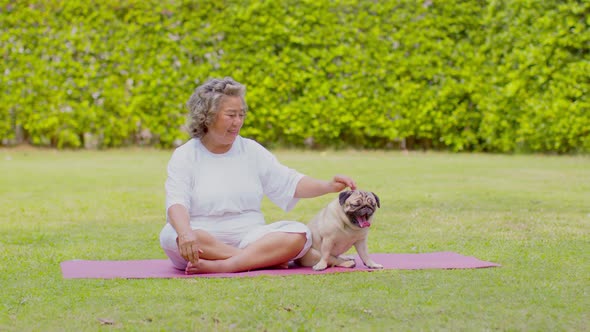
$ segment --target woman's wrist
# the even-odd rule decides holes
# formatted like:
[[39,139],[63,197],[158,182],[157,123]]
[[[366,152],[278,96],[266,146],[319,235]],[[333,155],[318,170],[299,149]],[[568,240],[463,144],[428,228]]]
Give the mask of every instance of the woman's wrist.
[[192,234],[192,229],[188,229],[183,231],[182,231],[178,233],[178,238],[180,239],[184,239],[191,236]]

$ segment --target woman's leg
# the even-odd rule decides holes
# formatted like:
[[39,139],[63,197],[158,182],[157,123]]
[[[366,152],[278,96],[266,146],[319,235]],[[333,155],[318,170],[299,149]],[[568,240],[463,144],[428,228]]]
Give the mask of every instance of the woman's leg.
[[[203,251],[199,256],[203,259],[211,260],[226,259],[239,253],[241,249],[224,243],[217,239],[208,232],[201,230],[193,230],[197,235],[198,246]],[[171,225],[167,224],[160,233],[160,240],[161,246],[176,268],[184,270],[186,267],[188,262],[180,255],[177,243],[177,235]]]
[[306,233],[300,233],[274,232],[265,235],[261,238],[253,242],[244,248],[235,255],[231,255],[229,258],[216,260],[200,259],[196,265],[188,264],[186,269],[186,273],[191,274],[225,272],[239,272],[284,264],[288,262],[299,255],[304,248],[307,241]]
[[219,260],[226,259],[233,256],[237,255],[241,250],[241,249],[229,245],[222,242],[213,236],[209,233],[203,230],[198,229],[192,231],[197,234],[198,247],[203,251],[199,254],[199,258],[210,260]]

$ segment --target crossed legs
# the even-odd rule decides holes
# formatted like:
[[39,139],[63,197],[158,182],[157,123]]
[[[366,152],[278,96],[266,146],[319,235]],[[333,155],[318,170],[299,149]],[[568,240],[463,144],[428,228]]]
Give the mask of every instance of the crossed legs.
[[185,270],[187,274],[215,273],[220,272],[238,272],[274,266],[285,266],[288,262],[296,257],[303,250],[307,240],[305,233],[274,232],[265,235],[242,249],[230,246],[220,241],[205,231],[201,230],[196,230],[200,249],[203,251],[198,262],[194,265],[189,262]]

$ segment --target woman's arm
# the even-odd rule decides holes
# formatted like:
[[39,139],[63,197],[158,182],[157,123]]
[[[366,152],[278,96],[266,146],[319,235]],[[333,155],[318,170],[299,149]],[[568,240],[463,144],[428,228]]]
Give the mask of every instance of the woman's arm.
[[296,198],[310,198],[319,196],[330,193],[339,192],[349,186],[352,190],[356,190],[356,183],[350,178],[343,175],[335,175],[331,182],[312,178],[308,176],[305,176],[298,182],[294,196]]
[[197,245],[197,237],[190,225],[190,219],[188,211],[186,207],[180,204],[173,204],[168,210],[168,220],[178,234],[178,245],[181,256],[195,265],[199,259],[199,249]]

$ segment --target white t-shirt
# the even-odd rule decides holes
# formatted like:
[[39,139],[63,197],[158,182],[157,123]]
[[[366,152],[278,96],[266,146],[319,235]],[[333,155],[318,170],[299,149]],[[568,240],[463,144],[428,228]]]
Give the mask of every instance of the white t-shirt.
[[168,164],[166,185],[166,209],[175,204],[181,204],[188,209],[191,223],[207,224],[214,228],[218,225],[223,229],[247,228],[249,225],[265,223],[261,208],[261,203],[264,195],[285,211],[292,209],[299,200],[293,197],[297,184],[304,175],[283,165],[267,150],[261,145],[253,140],[238,136],[228,152],[221,154],[215,154],[206,149],[199,139],[192,139],[175,150]]

